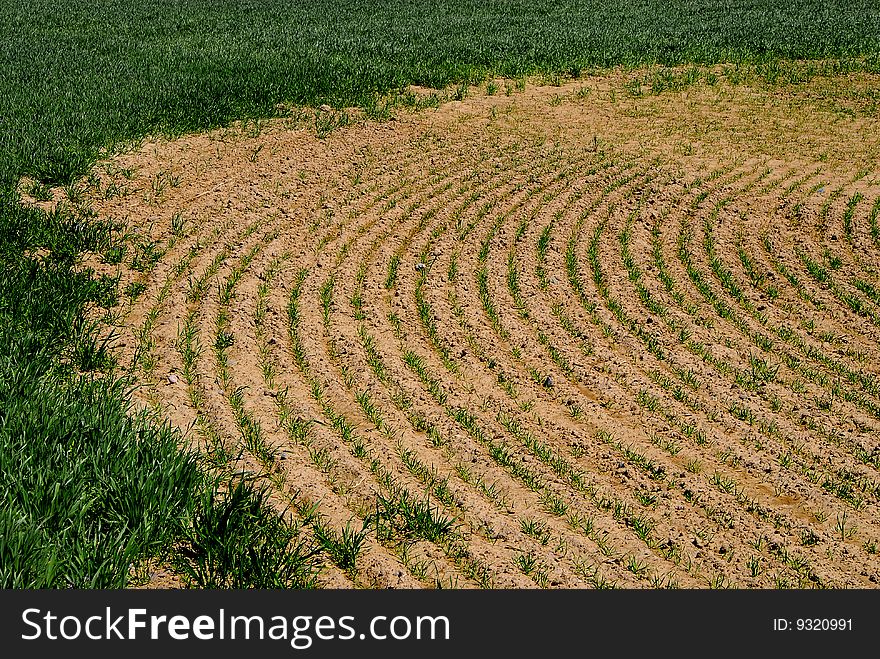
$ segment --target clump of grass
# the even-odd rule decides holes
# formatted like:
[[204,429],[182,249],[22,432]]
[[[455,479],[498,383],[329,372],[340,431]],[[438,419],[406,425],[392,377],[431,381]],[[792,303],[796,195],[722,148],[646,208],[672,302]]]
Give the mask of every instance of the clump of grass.
[[454,530],[455,520],[443,514],[439,507],[432,506],[428,497],[423,500],[417,499],[406,491],[400,491],[385,495],[378,495],[375,513],[370,520],[380,540],[391,540],[398,541],[402,538],[409,537],[436,542],[448,537]]
[[546,523],[539,520],[529,519],[520,520],[521,531],[537,540],[543,545],[548,545],[551,535],[550,530]]
[[349,523],[338,534],[331,528],[325,520],[315,521],[313,525],[315,538],[320,547],[339,568],[347,572],[354,572],[356,568],[356,561],[362,550],[368,534],[368,529],[365,524],[360,531],[356,531]]
[[300,539],[298,527],[277,515],[266,515],[266,493],[240,481],[218,498],[210,490],[203,495],[201,509],[197,511],[186,535],[187,547],[173,563],[190,586],[201,588],[311,588],[316,586],[317,566],[316,559],[317,549],[307,541]]
[[33,181],[26,192],[37,201],[50,201],[52,198],[52,193],[50,187],[39,181]]

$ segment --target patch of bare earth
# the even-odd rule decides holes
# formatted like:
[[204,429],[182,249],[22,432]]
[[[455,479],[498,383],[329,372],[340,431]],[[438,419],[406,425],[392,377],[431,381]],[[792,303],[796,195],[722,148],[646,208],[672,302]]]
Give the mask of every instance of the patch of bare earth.
[[99,216],[123,221],[132,235],[120,272],[131,293],[116,316],[116,355],[142,382],[135,398],[171,419],[220,468],[265,482],[308,533],[369,530],[354,567],[326,555],[323,584],[346,587],[874,587],[880,574],[880,349],[880,250],[877,116],[835,112],[810,85],[789,88],[703,83],[672,93],[634,98],[618,74],[507,94],[477,95],[383,123],[359,123],[318,139],[312,131],[279,121],[150,143],[97,168],[90,200]]

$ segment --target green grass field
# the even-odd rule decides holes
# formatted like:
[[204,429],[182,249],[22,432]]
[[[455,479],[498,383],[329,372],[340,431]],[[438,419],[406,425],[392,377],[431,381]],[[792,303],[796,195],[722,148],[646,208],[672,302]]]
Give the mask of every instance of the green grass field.
[[173,562],[192,586],[306,587],[315,584],[315,549],[298,538],[298,529],[270,511],[261,492],[217,480],[193,453],[180,449],[178,431],[129,408],[129,394],[85,312],[90,306],[111,307],[119,294],[112,280],[97,278],[77,267],[83,251],[104,252],[121,228],[69,208],[49,214],[20,206],[17,186],[22,175],[46,184],[70,184],[102,154],[149,134],[180,134],[219,126],[236,119],[274,116],[279,104],[375,107],[378,99],[414,84],[437,87],[501,76],[516,78],[537,74],[569,77],[606,67],[726,63],[774,79],[789,60],[811,60],[816,73],[880,70],[880,5],[874,2],[822,2],[815,0],[570,1],[566,2],[450,0],[446,2],[299,2],[149,1],[141,3],[36,0],[23,5],[4,0],[0,2],[0,289],[0,473],[4,500],[0,512],[0,587],[122,587],[132,583],[147,560]]

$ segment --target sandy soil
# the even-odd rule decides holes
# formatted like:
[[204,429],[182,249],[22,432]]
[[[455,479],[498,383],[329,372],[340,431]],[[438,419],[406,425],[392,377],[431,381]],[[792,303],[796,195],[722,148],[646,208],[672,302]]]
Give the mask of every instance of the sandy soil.
[[[265,481],[310,534],[316,520],[334,530],[361,529],[386,499],[429,499],[433,516],[454,519],[453,531],[435,537],[400,517],[398,531],[382,534],[372,523],[354,569],[341,569],[328,558],[321,579],[329,587],[876,587],[880,573],[880,438],[880,238],[877,231],[879,117],[836,107],[824,93],[828,80],[793,88],[699,83],[677,92],[635,97],[616,74],[505,94],[473,90],[469,98],[381,123],[360,122],[319,139],[311,128],[281,120],[144,144],[95,168],[87,198],[99,215],[124,222],[129,253],[117,267],[95,256],[88,265],[142,288],[114,317],[116,356],[142,383],[136,398],[166,414],[219,467]],[[854,90],[879,81],[853,78]]]

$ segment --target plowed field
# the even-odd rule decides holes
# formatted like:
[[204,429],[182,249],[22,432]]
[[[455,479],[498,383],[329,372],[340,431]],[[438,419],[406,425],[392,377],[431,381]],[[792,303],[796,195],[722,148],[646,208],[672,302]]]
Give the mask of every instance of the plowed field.
[[152,140],[95,168],[87,198],[99,216],[123,222],[130,234],[122,264],[88,263],[101,272],[120,273],[128,295],[113,321],[116,356],[142,383],[134,397],[180,426],[217,469],[264,483],[324,549],[322,580],[328,587],[874,587],[880,573],[880,184],[877,167],[880,139],[877,115],[839,106],[824,93],[831,84],[876,89],[873,77],[819,81],[795,87],[698,83],[677,92],[643,95],[618,74],[504,94],[473,90],[467,98],[380,123],[358,122],[320,137],[300,123],[277,120],[172,140]]

